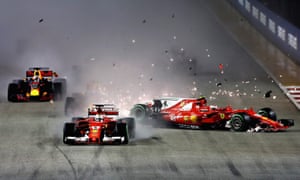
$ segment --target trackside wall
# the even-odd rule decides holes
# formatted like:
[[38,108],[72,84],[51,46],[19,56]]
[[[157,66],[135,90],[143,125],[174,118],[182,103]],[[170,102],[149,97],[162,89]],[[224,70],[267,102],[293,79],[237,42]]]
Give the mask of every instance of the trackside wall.
[[300,64],[300,52],[299,48],[300,33],[300,29],[290,23],[284,19],[274,13],[270,10],[265,7],[262,3],[256,0],[227,0],[252,24],[252,25],[273,43],[280,49],[293,59],[297,64]]

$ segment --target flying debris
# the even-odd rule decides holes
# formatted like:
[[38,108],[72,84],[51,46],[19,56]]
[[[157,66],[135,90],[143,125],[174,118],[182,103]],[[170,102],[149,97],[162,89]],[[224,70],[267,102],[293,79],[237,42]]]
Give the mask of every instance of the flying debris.
[[270,90],[266,92],[264,96],[266,98],[272,97],[271,96],[272,90]]
[[222,75],[224,73],[224,69],[223,71],[224,65],[223,64],[219,64],[219,68]]

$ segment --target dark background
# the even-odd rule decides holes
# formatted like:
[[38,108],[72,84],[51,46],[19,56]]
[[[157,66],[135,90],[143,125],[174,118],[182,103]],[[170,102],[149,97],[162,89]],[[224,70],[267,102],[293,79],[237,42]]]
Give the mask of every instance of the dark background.
[[300,1],[296,0],[258,0],[261,2],[268,8],[280,16],[287,20],[291,23],[299,28],[300,26],[300,10],[299,12],[300,5]]

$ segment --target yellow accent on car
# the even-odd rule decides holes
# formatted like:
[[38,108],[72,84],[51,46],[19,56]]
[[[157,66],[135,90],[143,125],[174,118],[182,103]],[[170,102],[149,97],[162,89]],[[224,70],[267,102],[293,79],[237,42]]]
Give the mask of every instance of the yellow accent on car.
[[188,121],[190,116],[185,116],[183,117],[184,121]]
[[223,119],[225,118],[225,114],[224,113],[220,113],[220,118]]
[[33,89],[32,91],[31,89],[30,96],[39,96],[39,90],[35,89]]
[[196,123],[197,120],[197,116],[196,115],[192,115],[191,117],[190,115],[190,120],[194,123]]

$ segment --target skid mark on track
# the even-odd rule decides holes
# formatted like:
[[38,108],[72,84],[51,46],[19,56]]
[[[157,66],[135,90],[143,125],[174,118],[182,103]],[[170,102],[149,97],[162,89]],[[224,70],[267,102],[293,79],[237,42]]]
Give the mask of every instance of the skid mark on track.
[[210,132],[209,131],[206,135],[207,138],[214,148],[219,154],[223,154],[224,156],[224,161],[225,161],[227,166],[233,175],[237,177],[242,177],[242,174],[240,172],[236,167],[230,158],[227,154],[222,147],[222,145],[220,145],[216,139],[212,136]]
[[168,165],[171,171],[173,172],[180,173],[175,163],[173,162],[168,161]]
[[201,172],[201,173],[205,175],[206,174],[205,169],[201,166],[203,165],[199,164],[196,166],[198,170],[199,169]]
[[92,176],[95,176],[99,174],[104,175],[105,173],[105,172],[101,167],[98,162],[93,169],[92,167]]
[[230,171],[231,171],[234,176],[242,177],[240,176],[242,176],[240,172],[239,171],[231,161],[227,161],[227,163],[226,163]]
[[153,136],[148,138],[135,139],[130,142],[127,146],[145,145],[158,144],[168,144],[161,138],[163,137],[157,136]]
[[77,177],[77,175],[76,171],[71,161],[65,153],[56,145],[55,146],[57,150],[58,148],[58,150],[64,157],[67,161],[71,168],[75,179],[75,180],[79,179]]
[[94,158],[99,158],[103,150],[103,149],[104,148],[99,146],[95,151],[94,154]]
[[41,166],[41,165],[36,169],[35,169],[33,173],[31,175],[29,179],[32,180],[33,179],[37,179]]

